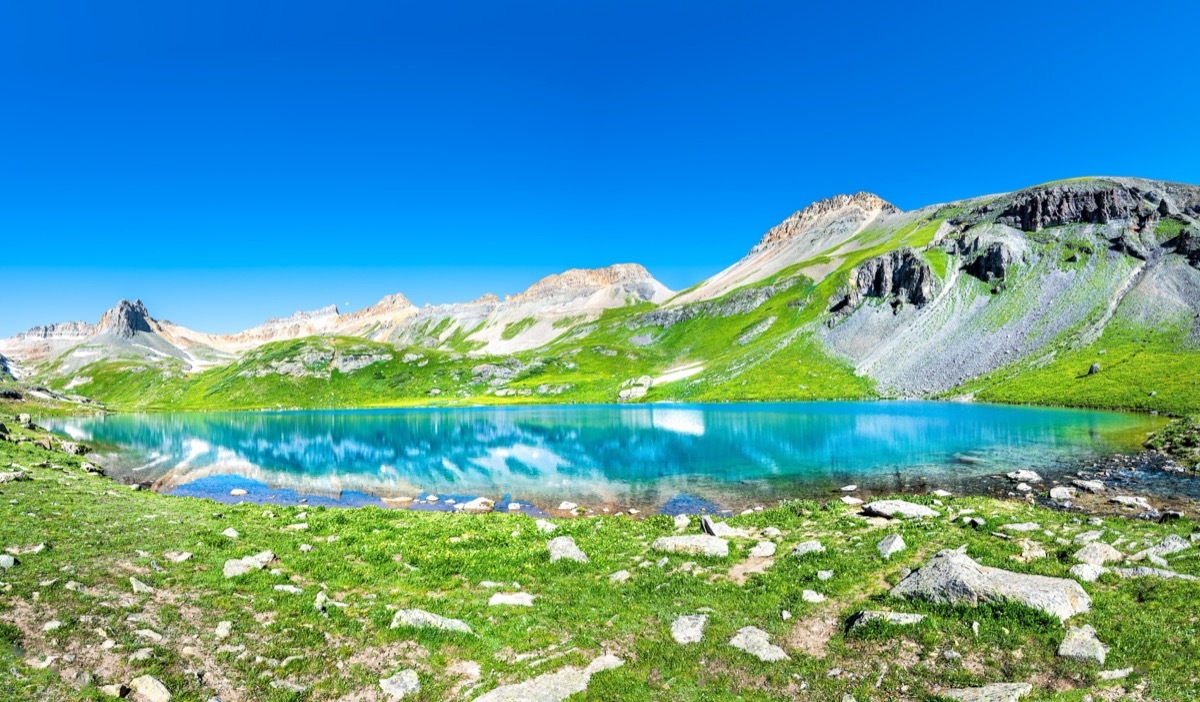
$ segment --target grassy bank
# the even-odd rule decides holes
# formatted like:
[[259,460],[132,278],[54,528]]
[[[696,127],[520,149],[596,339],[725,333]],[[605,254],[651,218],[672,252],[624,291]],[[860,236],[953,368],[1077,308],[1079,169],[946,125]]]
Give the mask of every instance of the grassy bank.
[[[26,443],[0,442],[0,466],[20,465],[32,479],[0,484],[0,547],[19,549],[45,543],[44,551],[17,554],[18,563],[0,576],[0,670],[8,671],[0,698],[54,700],[104,699],[98,687],[152,674],[182,700],[383,700],[378,681],[401,670],[415,669],[422,687],[414,699],[473,699],[485,691],[612,654],[624,665],[596,674],[578,700],[842,700],[930,700],[938,690],[996,682],[1031,682],[1034,700],[1114,699],[1121,688],[1147,699],[1196,700],[1200,673],[1200,634],[1194,614],[1200,583],[1157,579],[1119,580],[1110,575],[1087,585],[1093,609],[1069,623],[1091,623],[1111,650],[1104,669],[1133,668],[1125,680],[1101,682],[1097,667],[1055,657],[1065,629],[1057,620],[1017,605],[953,607],[895,600],[886,594],[891,585],[939,549],[962,547],[981,564],[1065,578],[1081,531],[1104,528],[1103,538],[1128,554],[1173,533],[1187,538],[1194,525],[1185,520],[1166,526],[1111,517],[1091,527],[1077,515],[984,498],[947,498],[941,517],[920,522],[872,523],[838,501],[789,503],[728,522],[748,529],[777,528],[777,553],[770,564],[747,557],[758,538],[734,538],[727,558],[666,555],[651,550],[653,539],[676,533],[668,517],[599,517],[557,521],[549,536],[526,517],[219,504],[131,490],[83,470],[83,459]],[[418,608],[465,621],[476,635],[388,627],[397,608]],[[764,663],[726,643],[745,625],[764,629],[790,660]],[[927,614],[916,627],[875,626],[847,632],[848,618],[864,608]],[[670,625],[678,615],[707,613],[703,641],[684,645],[671,640]],[[270,549],[278,561],[238,577],[224,578],[223,564]],[[546,540],[571,535],[590,560],[549,562]],[[534,595],[532,607],[487,604],[493,593],[518,591]],[[889,533],[902,534],[908,548],[883,561],[875,544]],[[1200,576],[1195,547],[1170,557],[1171,569]],[[1046,556],[1018,563],[1021,537],[1042,547]],[[1005,540],[1003,524],[1035,521],[1040,529]],[[812,538],[824,544],[825,552],[793,557],[790,548]],[[987,523],[974,529],[953,517],[970,512]],[[16,437],[42,438],[2,418]],[[319,591],[343,606],[313,607]],[[806,602],[805,589],[825,595],[826,602]],[[135,594],[130,576],[154,590]],[[631,574],[623,584],[609,581],[621,569]],[[229,636],[217,638],[219,622],[229,622]],[[192,553],[178,564],[166,554]],[[695,518],[685,533],[699,533]]]

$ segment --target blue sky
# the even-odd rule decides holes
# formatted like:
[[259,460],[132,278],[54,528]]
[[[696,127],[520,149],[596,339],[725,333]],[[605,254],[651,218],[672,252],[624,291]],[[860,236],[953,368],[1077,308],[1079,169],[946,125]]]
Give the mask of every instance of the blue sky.
[[1192,2],[977,2],[973,3],[439,2],[81,2],[0,0],[0,336],[51,320],[94,319],[120,297],[141,297],[155,315],[206,331],[235,331],[267,318],[332,303],[355,309],[399,291],[421,304],[517,292],[543,274],[635,260],[673,288],[685,287],[738,259],[768,227],[808,202],[837,193],[869,189],[904,209],[1084,174],[1120,174],[1200,183],[1200,65],[1195,40],[1200,4]]

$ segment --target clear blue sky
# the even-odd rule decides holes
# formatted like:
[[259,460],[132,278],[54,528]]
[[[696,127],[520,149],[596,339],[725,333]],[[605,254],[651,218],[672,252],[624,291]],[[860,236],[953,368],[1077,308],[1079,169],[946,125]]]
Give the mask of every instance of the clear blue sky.
[[207,331],[234,331],[273,316],[332,303],[357,308],[395,291],[424,304],[515,292],[550,271],[635,260],[673,288],[683,288],[737,260],[772,224],[816,198],[865,189],[906,208],[1077,175],[1114,173],[1200,183],[1200,2],[899,2],[399,2],[0,0],[0,336],[51,320],[93,319],[120,297],[142,297],[155,315]]

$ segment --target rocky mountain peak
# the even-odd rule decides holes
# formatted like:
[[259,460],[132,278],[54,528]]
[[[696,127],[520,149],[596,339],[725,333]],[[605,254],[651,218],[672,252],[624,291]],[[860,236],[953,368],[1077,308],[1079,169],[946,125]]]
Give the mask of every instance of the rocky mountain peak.
[[813,227],[825,225],[838,220],[865,221],[879,214],[895,214],[901,212],[898,208],[873,194],[865,192],[858,192],[851,195],[842,194],[817,201],[794,213],[779,224],[767,231],[758,244],[751,250],[752,254],[774,247]]
[[384,297],[377,302],[373,307],[379,310],[390,309],[405,309],[414,307],[413,303],[404,295],[400,293],[395,293]]
[[125,339],[132,338],[136,332],[153,332],[151,324],[153,320],[141,300],[132,302],[122,299],[111,309],[103,314],[96,328],[96,334],[111,334]]
[[616,264],[608,267],[589,269],[571,269],[559,274],[550,275],[536,282],[522,293],[511,298],[535,298],[570,292],[588,292],[601,288],[618,284],[653,280],[652,276],[643,266],[636,264]]

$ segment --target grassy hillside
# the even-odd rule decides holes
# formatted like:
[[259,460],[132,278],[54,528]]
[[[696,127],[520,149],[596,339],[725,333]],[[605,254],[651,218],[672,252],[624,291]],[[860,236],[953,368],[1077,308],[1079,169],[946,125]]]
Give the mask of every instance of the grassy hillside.
[[[1059,620],[1015,604],[955,608],[889,598],[887,589],[941,548],[961,548],[984,565],[1065,578],[1082,531],[1102,527],[1105,541],[1129,552],[1173,534],[1187,538],[1194,525],[1186,520],[1166,526],[1112,517],[1094,528],[1073,514],[984,498],[912,499],[943,511],[943,517],[919,522],[875,524],[836,501],[788,503],[728,522],[749,530],[778,529],[776,556],[770,562],[747,558],[759,538],[734,538],[728,557],[665,555],[650,549],[655,538],[677,533],[670,518],[596,517],[554,521],[554,534],[543,534],[530,518],[496,513],[476,516],[405,511],[228,505],[130,490],[82,470],[81,459],[23,443],[0,442],[0,465],[21,467],[31,479],[0,484],[0,497],[13,506],[0,521],[0,544],[19,552],[0,593],[0,669],[13,672],[0,699],[107,700],[99,688],[147,674],[159,679],[179,700],[287,700],[379,699],[379,680],[410,668],[417,674],[421,690],[408,700],[473,699],[489,690],[614,654],[624,665],[594,675],[579,700],[842,700],[934,700],[939,690],[998,682],[1032,682],[1031,700],[1118,699],[1127,689],[1147,699],[1194,700],[1200,673],[1200,638],[1193,617],[1200,584],[1178,580],[1120,580],[1108,575],[1086,585],[1093,609],[1068,623],[1093,625],[1110,650],[1103,669],[1132,668],[1127,679],[1102,682],[1098,666],[1055,657],[1065,631]],[[389,626],[398,608],[417,608],[465,621],[475,636]],[[765,663],[727,644],[746,625],[761,628],[789,659]],[[920,625],[849,628],[850,617],[867,608],[925,614]],[[1034,522],[1041,528],[1021,536],[1047,554],[1024,563],[1013,559],[1029,545],[993,535],[1007,523]],[[669,631],[676,617],[699,613],[709,617],[700,643],[678,644]],[[263,569],[225,579],[223,564],[269,549],[278,559]],[[571,536],[589,562],[549,561],[546,541],[553,536]],[[908,547],[885,561],[875,543],[891,533],[901,534]],[[1200,576],[1194,548],[1169,557],[1172,569]],[[532,594],[532,606],[488,605],[495,592]],[[818,539],[827,550],[802,557],[789,555],[794,544]],[[971,529],[956,515],[969,513],[987,522]],[[1,418],[20,438],[41,438]],[[611,582],[610,575],[628,570],[627,582]],[[152,589],[134,593],[131,576]],[[336,604],[314,607],[319,592]],[[807,589],[828,599],[813,603]],[[169,554],[191,553],[178,563]]]

